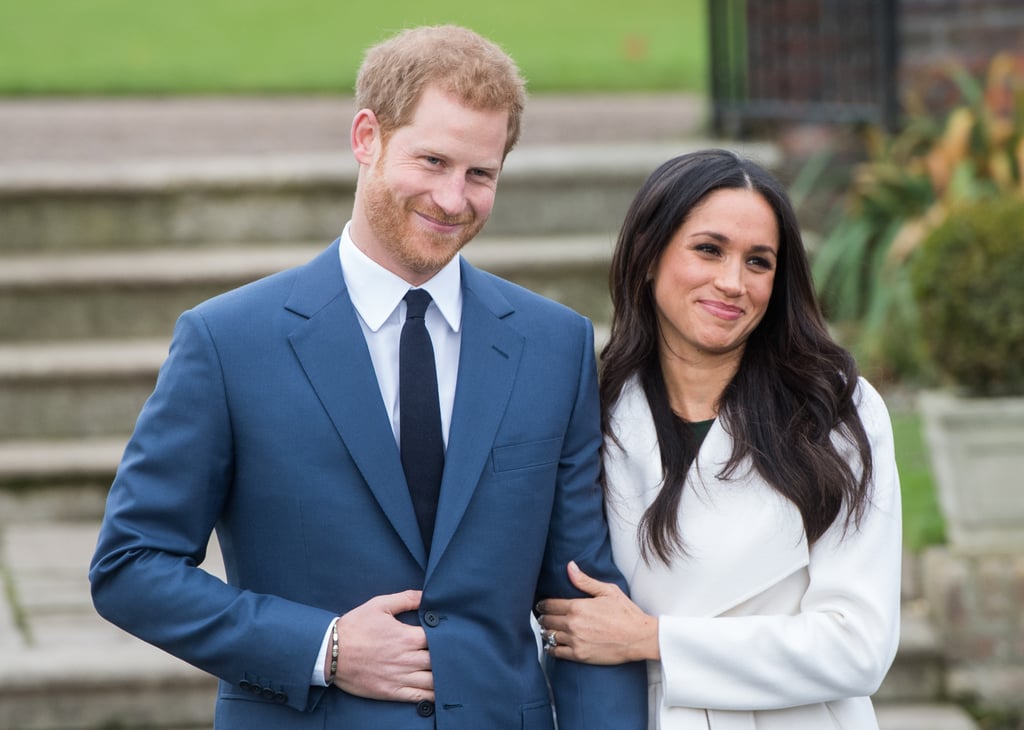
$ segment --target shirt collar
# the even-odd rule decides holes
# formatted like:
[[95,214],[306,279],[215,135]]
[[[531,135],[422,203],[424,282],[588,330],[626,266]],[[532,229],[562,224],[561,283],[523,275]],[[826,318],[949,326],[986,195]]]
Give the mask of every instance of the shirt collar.
[[[349,222],[341,234],[339,252],[344,280],[354,307],[371,331],[376,332],[394,312],[411,286],[400,277],[381,266],[366,255],[351,239]],[[429,293],[452,331],[457,333],[460,328],[462,303],[460,257],[458,253],[450,262],[420,287]]]

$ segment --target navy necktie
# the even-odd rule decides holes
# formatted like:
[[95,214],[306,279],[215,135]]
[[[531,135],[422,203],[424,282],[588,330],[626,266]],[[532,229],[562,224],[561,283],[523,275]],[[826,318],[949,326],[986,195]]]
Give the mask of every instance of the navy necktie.
[[399,359],[399,388],[401,460],[424,544],[429,549],[431,542],[444,463],[444,451],[434,353],[424,317],[427,308],[432,300],[428,292],[421,289],[410,289],[404,298],[407,304],[406,320],[401,333]]

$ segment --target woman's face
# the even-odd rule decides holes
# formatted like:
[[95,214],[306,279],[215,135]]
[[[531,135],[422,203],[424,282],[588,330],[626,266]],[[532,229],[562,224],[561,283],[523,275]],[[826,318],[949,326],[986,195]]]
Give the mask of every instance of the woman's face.
[[738,361],[748,338],[763,318],[770,300],[779,253],[779,231],[774,211],[760,193],[745,189],[719,189],[711,193],[693,208],[657,261],[653,271],[653,292],[661,336],[662,354],[686,360],[702,359],[710,355],[734,355]]

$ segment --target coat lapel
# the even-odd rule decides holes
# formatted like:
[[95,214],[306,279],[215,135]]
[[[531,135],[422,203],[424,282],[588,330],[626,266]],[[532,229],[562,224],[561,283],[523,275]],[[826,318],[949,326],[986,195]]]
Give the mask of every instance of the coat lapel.
[[290,343],[311,385],[317,394],[351,456],[381,507],[411,553],[423,567],[426,563],[426,557],[405,480],[395,439],[382,403],[370,355],[342,276],[337,241],[323,253],[300,270],[286,308],[306,318],[289,336]]
[[462,265],[463,304],[461,345],[458,377],[443,478],[427,575],[427,579],[443,554],[463,517],[491,453],[498,427],[511,394],[523,347],[523,337],[505,321],[515,310],[486,277],[463,260]]
[[641,387],[635,380],[628,383],[613,410],[613,422],[624,449],[608,444],[603,461],[613,494],[609,499],[609,519],[616,562],[629,582],[632,596],[648,612],[692,616],[715,616],[723,614],[793,574],[808,563],[808,549],[799,510],[767,484],[745,463],[730,480],[717,478],[731,455],[733,442],[719,420],[711,427],[688,478],[680,504],[680,530],[687,552],[668,566],[654,559],[649,565],[641,559],[637,543],[637,525],[662,485],[661,459],[652,418]]

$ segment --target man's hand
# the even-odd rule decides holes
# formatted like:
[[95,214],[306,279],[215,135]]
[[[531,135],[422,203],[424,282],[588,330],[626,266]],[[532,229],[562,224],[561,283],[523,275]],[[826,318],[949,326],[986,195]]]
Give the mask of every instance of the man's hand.
[[419,609],[422,591],[408,590],[400,593],[378,596],[344,614],[338,621],[339,646],[338,667],[334,684],[349,694],[373,699],[412,703],[434,699],[434,686],[426,635],[422,627],[405,625],[394,617],[398,614]]

